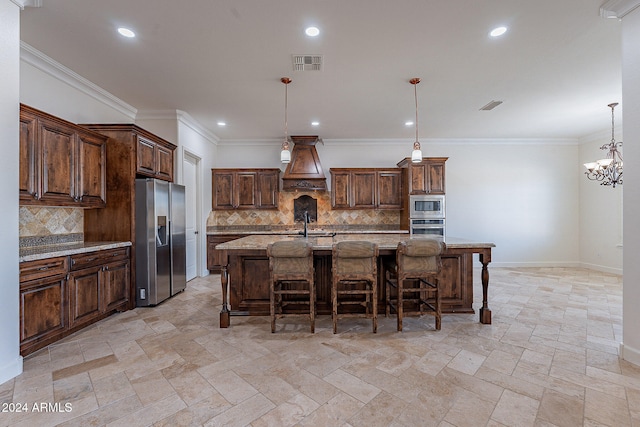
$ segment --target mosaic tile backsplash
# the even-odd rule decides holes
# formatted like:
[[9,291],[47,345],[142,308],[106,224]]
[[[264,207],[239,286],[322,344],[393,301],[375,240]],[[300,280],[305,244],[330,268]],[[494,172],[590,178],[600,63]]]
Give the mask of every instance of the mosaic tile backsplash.
[[84,229],[84,210],[79,208],[41,207],[25,206],[21,206],[19,210],[19,238],[39,236],[61,235],[83,233]]
[[331,199],[330,192],[279,192],[279,210],[247,210],[211,211],[207,221],[207,227],[214,227],[248,225],[253,226],[272,225],[276,226],[287,225],[294,225],[294,200],[302,195],[309,195],[317,200],[317,225],[380,225],[399,226],[400,222],[400,212],[396,210],[335,210],[331,208]]

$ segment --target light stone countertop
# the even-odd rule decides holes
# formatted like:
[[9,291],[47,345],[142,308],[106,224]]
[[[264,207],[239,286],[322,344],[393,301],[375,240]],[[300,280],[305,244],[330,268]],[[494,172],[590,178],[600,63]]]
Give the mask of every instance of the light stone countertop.
[[43,259],[92,252],[102,250],[115,249],[117,248],[131,246],[131,242],[77,242],[60,244],[25,247],[20,247],[19,260],[20,262],[40,260]]
[[[342,241],[358,241],[362,240],[377,243],[380,249],[390,250],[396,249],[399,242],[408,239],[438,239],[438,237],[428,236],[411,236],[397,233],[393,234],[363,234],[353,233],[351,234],[337,234],[333,236],[310,236],[306,238],[312,243],[314,250],[331,250],[333,244]],[[274,242],[288,240],[302,239],[305,238],[301,236],[281,235],[275,235],[252,235],[216,245],[215,249],[222,250],[266,250],[267,245]],[[446,237],[444,240],[448,248],[482,249],[495,247],[495,243],[474,241],[452,237]]]
[[[246,228],[244,229],[224,229],[208,230],[206,234],[214,236],[217,235],[285,235],[294,236],[302,233],[303,227],[297,228],[289,228],[285,229],[279,228],[275,228],[271,230]],[[320,234],[324,235],[333,234],[408,234],[409,230],[404,230],[364,229],[360,230],[356,229],[340,229],[319,227],[317,228],[309,228],[309,234]]]

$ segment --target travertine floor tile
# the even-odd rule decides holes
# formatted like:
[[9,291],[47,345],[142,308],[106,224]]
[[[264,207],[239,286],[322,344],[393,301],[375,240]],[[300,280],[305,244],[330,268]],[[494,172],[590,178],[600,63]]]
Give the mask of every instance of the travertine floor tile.
[[[298,321],[278,322],[278,333],[271,334],[268,317],[232,317],[231,328],[219,329],[220,283],[217,275],[192,280],[184,292],[158,306],[118,313],[25,358],[23,374],[0,386],[0,403],[73,404],[70,412],[0,413],[1,426],[225,426],[423,426],[456,427],[481,425],[491,427],[533,426],[539,427],[640,425],[640,368],[618,358],[618,348],[621,337],[622,281],[620,276],[574,268],[490,268],[489,306],[492,310],[493,325],[479,325],[477,314],[444,315],[441,331],[433,331],[433,317],[409,318],[402,334],[395,331],[396,318],[380,316],[378,334],[371,334],[370,321],[344,320],[334,336],[330,316],[318,316],[315,335]],[[481,306],[480,269],[474,269],[474,307]]]

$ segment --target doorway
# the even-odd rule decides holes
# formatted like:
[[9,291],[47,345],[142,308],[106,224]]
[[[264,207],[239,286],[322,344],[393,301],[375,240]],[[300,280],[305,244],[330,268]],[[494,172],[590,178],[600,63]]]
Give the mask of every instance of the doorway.
[[183,157],[183,183],[185,187],[186,222],[186,277],[188,281],[198,276],[200,258],[200,238],[199,229],[200,205],[198,196],[200,185],[199,174],[200,158],[184,150]]

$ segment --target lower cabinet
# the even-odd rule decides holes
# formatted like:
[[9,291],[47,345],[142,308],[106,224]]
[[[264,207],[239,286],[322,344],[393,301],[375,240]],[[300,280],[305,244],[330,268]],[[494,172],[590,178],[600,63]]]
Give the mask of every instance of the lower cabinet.
[[24,356],[50,344],[77,330],[105,317],[117,310],[126,310],[130,288],[130,248],[121,248],[20,263],[20,328],[21,354]]

